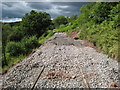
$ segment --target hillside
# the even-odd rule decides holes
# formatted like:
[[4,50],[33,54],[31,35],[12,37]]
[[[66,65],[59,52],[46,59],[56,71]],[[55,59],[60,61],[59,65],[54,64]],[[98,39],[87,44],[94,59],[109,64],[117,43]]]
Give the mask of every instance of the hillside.
[[84,45],[83,41],[81,40],[75,40],[72,38],[66,36],[66,33],[55,33],[51,38],[47,39],[47,41],[28,57],[23,60],[19,63],[9,69],[7,73],[3,75],[3,87],[6,88],[10,87],[25,88],[33,88],[31,89],[38,88],[87,88],[112,88],[119,87],[119,77],[118,66],[118,62],[109,58],[105,55],[101,53],[99,53],[94,49],[90,47]]

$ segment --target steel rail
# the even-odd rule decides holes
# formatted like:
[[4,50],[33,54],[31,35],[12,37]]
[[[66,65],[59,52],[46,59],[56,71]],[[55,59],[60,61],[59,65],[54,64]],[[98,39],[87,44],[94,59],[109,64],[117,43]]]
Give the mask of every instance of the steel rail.
[[31,90],[33,90],[40,77],[43,72],[45,68],[45,66],[43,66],[42,69],[39,74],[36,80],[35,81],[35,82],[32,87]]

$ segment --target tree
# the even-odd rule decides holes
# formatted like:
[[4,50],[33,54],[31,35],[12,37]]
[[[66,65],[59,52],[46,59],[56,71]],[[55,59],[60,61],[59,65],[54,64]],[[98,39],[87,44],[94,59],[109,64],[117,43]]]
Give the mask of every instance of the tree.
[[120,1],[119,4],[118,4],[114,7],[113,8],[110,12],[110,16],[109,14],[110,19],[112,22],[114,27],[118,27],[119,26],[120,28]]
[[80,8],[80,11],[81,13],[77,20],[79,24],[83,26],[83,23],[87,23],[87,22],[91,21],[91,17],[92,9],[96,3],[95,2],[91,2],[91,3],[85,5]]
[[7,65],[6,56],[6,50],[5,50],[8,38],[9,35],[12,31],[12,29],[10,25],[8,24],[3,24],[2,27],[2,55],[3,53],[2,62],[2,66]]
[[76,14],[74,14],[69,18],[69,22],[75,21],[78,17]]
[[66,16],[59,16],[53,19],[53,24],[54,22],[55,27],[59,27],[62,23],[64,25],[68,23],[67,18],[64,17]]
[[21,30],[21,26],[12,26],[12,30],[14,30],[9,34],[8,39],[10,41],[18,41],[16,42],[21,41],[21,39],[25,36],[23,31]]
[[93,18],[91,19],[95,21],[94,22],[99,24],[103,22],[104,20],[108,20],[109,18],[110,10],[111,12],[112,8],[118,4],[118,2],[111,2],[113,3],[109,2],[98,2],[100,3],[96,3],[92,9],[91,13],[90,18]]
[[41,36],[45,31],[46,33],[47,29],[51,24],[51,18],[49,14],[45,12],[44,13],[40,12],[37,12],[33,10],[28,14],[27,12],[25,15],[22,19],[22,22],[21,22],[23,30],[25,31],[27,35],[34,35]]

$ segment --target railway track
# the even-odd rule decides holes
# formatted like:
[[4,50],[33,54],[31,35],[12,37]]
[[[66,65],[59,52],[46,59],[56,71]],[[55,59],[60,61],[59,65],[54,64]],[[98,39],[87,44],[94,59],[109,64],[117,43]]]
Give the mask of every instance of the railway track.
[[44,64],[40,72],[33,85],[31,89],[32,90],[34,90],[35,86],[39,79],[45,68]]
[[[91,90],[88,80],[86,79],[86,75],[88,74],[84,73],[83,68],[84,67],[79,67],[81,66],[78,67],[80,71],[80,75],[82,75],[82,81],[84,85],[83,89],[84,88],[88,88],[86,89]],[[43,65],[42,69],[38,72],[40,72],[38,76],[37,76],[35,81],[31,89],[32,90],[34,90],[37,83],[42,74],[43,73],[44,73],[45,66]],[[54,68],[57,63],[56,62],[53,66],[53,68]],[[56,87],[56,86],[55,85],[55,87]]]
[[81,66],[80,68],[80,73],[82,74],[83,80],[83,81],[85,88],[89,88],[87,89],[91,90],[90,87],[88,80],[86,78],[84,72],[83,74],[83,70]]
[[[56,34],[52,39],[52,37],[47,41],[37,50],[30,56],[24,60],[20,62],[20,63],[9,70],[4,76],[4,80],[3,84],[4,88],[13,87],[20,87],[25,88],[27,87],[32,89],[30,90],[34,90],[36,88],[62,88],[60,87],[67,88],[75,88],[77,87],[82,88],[86,88],[90,90],[92,88],[100,88],[109,87],[107,83],[114,81],[114,82],[118,82],[118,80],[117,75],[118,77],[117,65],[118,65],[116,61],[109,60],[105,55],[96,52],[92,49],[81,44],[77,41],[77,42],[72,39],[68,38],[64,35],[62,33],[60,34]],[[89,72],[95,74],[95,76],[89,76]]]

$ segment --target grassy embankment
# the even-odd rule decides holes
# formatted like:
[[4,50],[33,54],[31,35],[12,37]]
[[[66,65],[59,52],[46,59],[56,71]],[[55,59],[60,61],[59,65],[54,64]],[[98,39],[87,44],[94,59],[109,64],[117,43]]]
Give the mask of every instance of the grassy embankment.
[[98,3],[91,3],[84,6],[80,9],[81,13],[81,14],[76,20],[71,23],[69,23],[66,25],[61,25],[56,31],[69,33],[74,32],[74,31],[79,32],[79,39],[87,40],[91,42],[97,47],[99,47],[101,51],[102,51],[110,57],[119,61],[120,59],[120,55],[119,51],[120,51],[119,45],[120,39],[119,37],[120,33],[120,3],[116,2],[100,2]]

